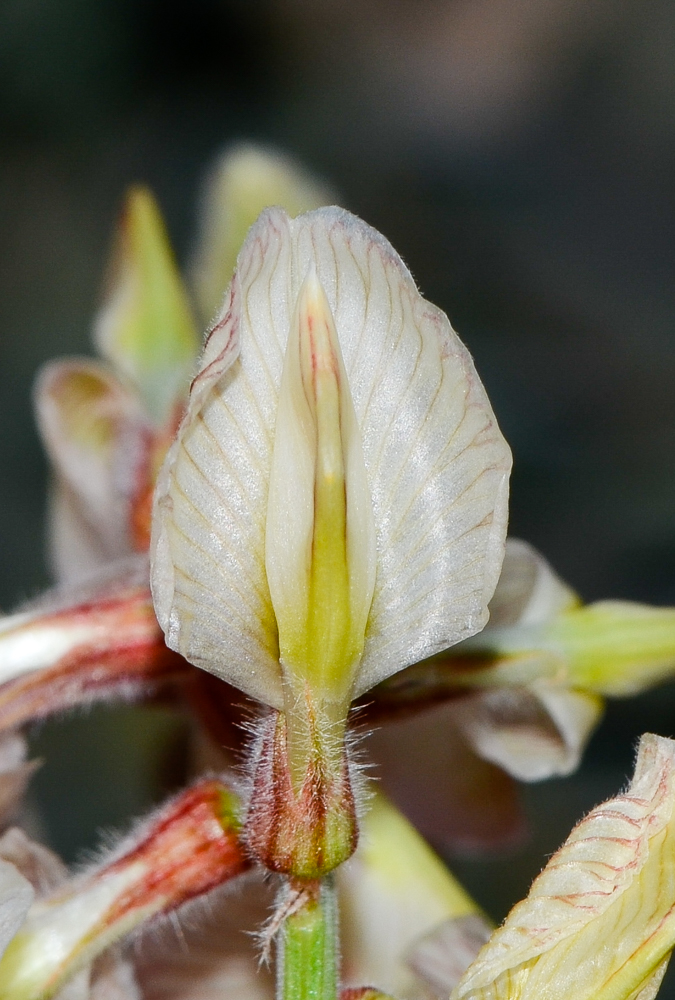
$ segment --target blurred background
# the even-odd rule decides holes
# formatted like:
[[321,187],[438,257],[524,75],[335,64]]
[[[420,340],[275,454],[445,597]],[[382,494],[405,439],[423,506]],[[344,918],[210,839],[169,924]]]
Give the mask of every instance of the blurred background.
[[[179,257],[185,262],[190,250],[200,178],[212,157],[233,140],[250,139],[281,147],[331,182],[347,206],[382,231],[402,254],[426,296],[444,308],[472,352],[515,456],[511,531],[537,545],[584,598],[617,597],[675,604],[675,5],[666,0],[193,0],[0,0],[0,555],[0,605],[6,610],[46,585],[43,521],[47,472],[32,420],[30,396],[35,369],[50,356],[89,352],[89,335],[114,220],[126,185],[139,179],[150,184],[161,202]],[[156,798],[169,779],[185,733],[167,711],[125,707],[46,726],[33,741],[47,761],[36,781],[48,836],[70,860],[94,842],[98,826],[124,826],[127,816]],[[536,837],[507,860],[457,860],[456,869],[494,917],[502,916],[582,812],[620,787],[631,770],[635,737],[645,729],[675,735],[675,695],[668,689],[611,707],[581,771],[573,778],[525,790]]]

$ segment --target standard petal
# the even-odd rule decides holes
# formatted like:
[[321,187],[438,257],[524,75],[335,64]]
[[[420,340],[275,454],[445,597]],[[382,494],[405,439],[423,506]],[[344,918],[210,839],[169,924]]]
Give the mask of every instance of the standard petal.
[[545,643],[542,627],[554,620],[561,612],[577,608],[578,600],[574,592],[560,579],[540,553],[526,542],[508,537],[500,578],[489,606],[489,623],[479,634],[454,646],[446,656],[442,653],[411,666],[378,686],[371,694],[376,717],[422,710],[437,702],[457,697],[468,688],[477,687],[525,685],[546,676],[568,680],[568,670],[563,660],[561,648]]
[[409,664],[449,646],[481,629],[487,620],[487,604],[493,594],[503,559],[510,454],[470,357],[443,313],[420,296],[410,275],[388,241],[357,218],[339,209],[326,209],[295,220],[296,271],[313,256],[333,311],[361,431],[377,534],[377,573],[364,654],[355,689],[356,695]]
[[192,384],[186,415],[157,480],[151,548],[151,579],[155,609],[169,645],[199,667],[207,669],[257,698],[281,708],[282,700],[277,634],[265,570],[265,522],[277,400],[285,342],[290,322],[288,296],[289,248],[288,221],[283,213],[273,214],[278,225],[257,225],[243,249],[221,316],[207,337],[199,373]]
[[[193,662],[217,673],[259,699],[280,708],[282,702],[276,631],[264,569],[264,535],[267,493],[282,363],[294,302],[309,267],[314,264],[333,313],[360,428],[375,518],[378,565],[373,603],[355,692],[483,628],[503,557],[510,455],[469,356],[442,313],[421,298],[406,268],[385,239],[351,214],[332,207],[290,220],[281,209],[265,212],[249,234],[222,314],[210,338],[185,419],[158,489],[154,550],[154,589],[158,613],[169,643]],[[237,337],[242,351],[233,365]]]

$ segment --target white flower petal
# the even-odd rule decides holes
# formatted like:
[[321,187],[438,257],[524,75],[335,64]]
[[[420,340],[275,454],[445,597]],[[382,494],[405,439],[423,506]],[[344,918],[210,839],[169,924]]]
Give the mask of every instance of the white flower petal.
[[197,665],[212,671],[255,697],[282,706],[277,636],[265,571],[265,531],[267,496],[277,398],[285,341],[290,321],[287,304],[289,259],[287,223],[282,213],[278,213],[284,232],[273,226],[255,226],[244,248],[221,315],[206,342],[199,373],[192,386],[185,418],[158,478],[153,519],[151,579],[156,612],[168,644]]
[[351,214],[332,207],[290,220],[282,210],[266,211],[248,235],[222,316],[210,337],[180,433],[159,481],[154,532],[154,590],[159,618],[171,646],[256,697],[278,707],[282,703],[276,632],[264,567],[266,501],[284,349],[299,287],[313,262],[333,312],[361,432],[377,532],[377,579],[356,695],[401,668],[475,633],[483,627],[502,561],[510,455],[469,356],[441,312],[421,298],[406,268],[385,239]]
[[[54,579],[59,583],[73,583],[84,579],[110,559],[111,553],[107,550],[106,541],[87,518],[84,506],[77,494],[62,477],[55,477],[50,485],[48,499],[48,544],[49,568]],[[125,524],[121,521],[116,552],[126,549]],[[111,506],[106,501],[106,511]]]
[[309,684],[344,717],[352,695],[352,682],[362,654],[376,571],[375,528],[360,434],[335,325],[323,290],[312,267],[299,293],[286,351],[277,412],[266,525],[266,572],[279,633],[280,655],[291,700]]
[[656,973],[675,942],[675,867],[672,860],[675,843],[675,741],[648,734],[642,738],[633,781],[627,791],[593,810],[575,829],[532,886],[529,896],[515,907],[476,959],[454,991],[453,998],[479,1000],[534,1000],[545,996],[549,1000],[635,1000],[643,990],[645,1000],[654,986]]

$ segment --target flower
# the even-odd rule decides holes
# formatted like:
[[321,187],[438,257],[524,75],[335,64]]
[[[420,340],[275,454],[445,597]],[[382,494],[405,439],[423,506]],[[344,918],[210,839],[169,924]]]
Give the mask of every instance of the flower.
[[546,996],[550,1000],[628,1000],[653,998],[662,980],[675,940],[675,741],[649,734],[641,738],[633,780],[626,792],[589,812],[534,882],[527,898],[516,906],[486,944],[451,994],[452,1000],[529,1000]]
[[[361,717],[411,712],[440,700],[450,768],[464,770],[457,742],[529,781],[574,767],[607,695],[632,693],[672,672],[675,613],[612,601],[584,608],[533,549],[511,539],[501,575],[510,456],[473,367],[445,317],[422,299],[403,265],[383,238],[346,212],[328,208],[291,220],[281,208],[265,211],[245,243],[188,399],[186,385],[197,348],[190,306],[150,193],[135,188],[129,198],[95,339],[107,362],[63,361],[44,373],[37,394],[43,432],[57,467],[54,518],[57,558],[63,578],[133,552],[85,587],[64,589],[0,622],[0,822],[12,815],[32,768],[16,726],[93,698],[151,694],[174,683],[203,718],[211,680],[222,688],[209,713],[225,703],[230,726],[238,711],[225,678],[265,705],[254,725],[245,806],[220,778],[204,777],[163,807],[106,859],[71,879],[57,858],[13,829],[0,836],[0,995],[7,1000],[44,1000],[53,995],[92,1000],[149,997],[266,996],[272,984],[237,947],[203,948],[204,968],[180,958],[162,970],[121,958],[115,944],[123,935],[239,876],[257,861],[282,876],[278,905],[262,936],[277,946],[277,982],[286,995],[337,993],[343,968],[342,1000],[386,1000],[385,989],[406,1000],[453,994],[454,1000],[523,1000],[538,996],[638,1000],[653,998],[675,940],[672,831],[674,743],[645,736],[630,791],[590,814],[467,971],[465,967],[490,930],[483,916],[414,830],[380,794],[367,804],[347,724],[352,699],[370,692]],[[201,308],[209,314],[261,188],[280,190],[291,204],[323,200],[321,189],[274,160],[245,149],[223,165],[212,186],[204,253],[194,269]],[[152,547],[153,600],[173,650],[167,650],[149,597],[147,557],[151,489],[168,448],[157,491]],[[424,717],[430,748],[414,776],[419,788],[447,766],[434,747],[435,727]],[[344,947],[338,959],[336,884],[343,908]],[[474,798],[488,794],[473,768],[467,774]],[[443,808],[441,787],[433,795],[434,809]],[[216,676],[189,667],[183,654]]]
[[[342,414],[335,438],[337,451],[354,457],[354,472],[344,469],[347,508],[343,515],[347,539],[368,538],[372,518],[375,558],[373,594],[362,636],[363,651],[348,680],[349,697],[356,696],[391,674],[482,629],[499,573],[503,553],[510,454],[469,357],[443,313],[423,300],[404,266],[387,241],[364,223],[340,209],[321,209],[294,220],[274,208],[264,213],[247,238],[221,314],[208,337],[182,425],[158,479],[153,519],[152,582],[156,610],[170,646],[265,703],[280,709],[299,667],[280,663],[280,622],[287,614],[271,590],[268,567],[283,577],[283,521],[291,537],[312,539],[315,512],[311,488],[319,463],[308,469],[313,429],[301,415],[294,424],[282,416],[284,359],[288,344],[299,344],[317,310],[307,305],[307,280],[321,285],[321,316],[333,323],[344,364],[344,377],[336,350],[333,383],[341,398],[326,419],[333,422],[353,400],[354,424]],[[372,543],[355,544],[335,614],[342,615],[357,580],[367,580]],[[289,615],[300,615],[308,584],[297,554],[289,571]],[[289,408],[306,406],[296,377]],[[272,490],[273,461],[284,477]],[[283,446],[276,438],[280,418],[285,428]],[[332,683],[316,682],[328,699]],[[270,520],[279,522],[270,542]],[[367,584],[358,601],[367,604]],[[270,495],[279,503],[269,514]]]
[[483,628],[503,557],[510,455],[471,361],[444,314],[422,299],[405,267],[385,239],[351,214],[333,207],[290,219],[282,209],[264,211],[245,242],[222,311],[209,335],[181,426],[158,478],[153,517],[151,580],[156,613],[171,648],[283,714],[278,723],[263,721],[247,824],[249,847],[267,867],[307,881],[320,878],[350,856],[357,842],[357,823],[345,729],[351,699],[417,659],[443,649]]

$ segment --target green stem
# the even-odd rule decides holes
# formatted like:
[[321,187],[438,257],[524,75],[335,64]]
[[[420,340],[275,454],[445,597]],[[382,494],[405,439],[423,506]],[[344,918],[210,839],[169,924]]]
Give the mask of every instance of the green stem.
[[310,894],[300,908],[285,919],[280,935],[278,956],[277,989],[278,1000],[337,1000],[338,926],[336,896],[332,878],[328,875],[317,887],[316,893]]

